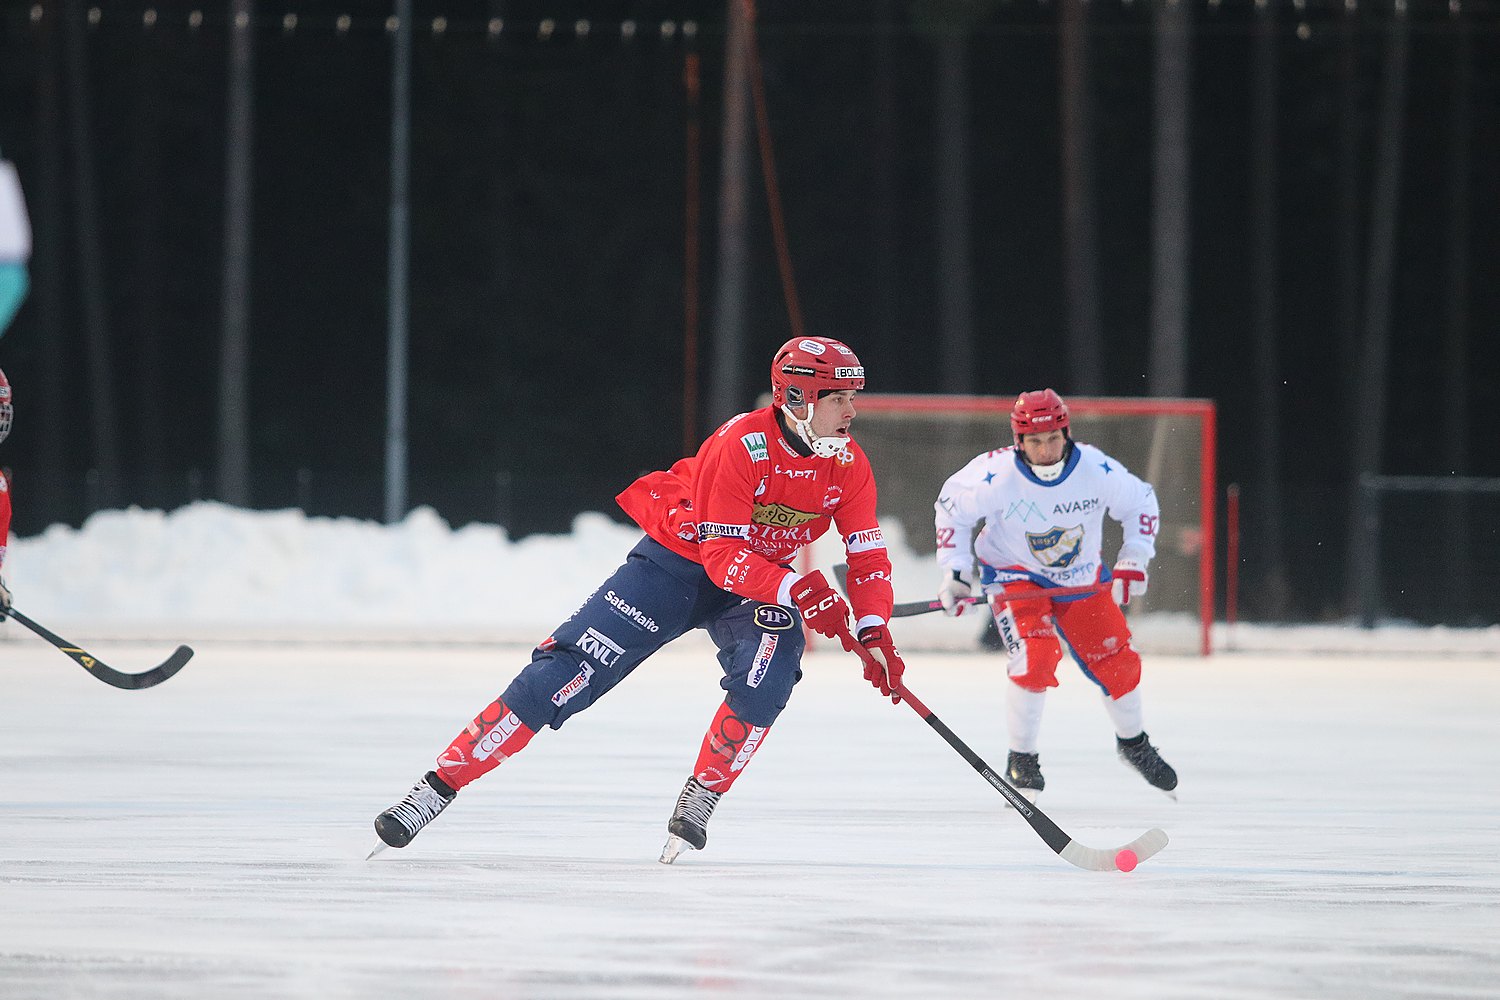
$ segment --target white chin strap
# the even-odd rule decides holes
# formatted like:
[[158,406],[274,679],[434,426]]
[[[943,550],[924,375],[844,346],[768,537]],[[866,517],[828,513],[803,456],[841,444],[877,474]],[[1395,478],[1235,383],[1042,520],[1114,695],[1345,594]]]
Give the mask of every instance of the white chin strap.
[[1047,466],[1035,465],[1030,465],[1032,472],[1039,479],[1045,482],[1056,480],[1061,474],[1066,463],[1066,458]]
[[807,419],[797,419],[788,405],[782,405],[782,410],[798,435],[811,449],[815,457],[830,459],[847,450],[847,439],[839,436],[819,437],[813,435],[811,425],[815,404],[807,402]]

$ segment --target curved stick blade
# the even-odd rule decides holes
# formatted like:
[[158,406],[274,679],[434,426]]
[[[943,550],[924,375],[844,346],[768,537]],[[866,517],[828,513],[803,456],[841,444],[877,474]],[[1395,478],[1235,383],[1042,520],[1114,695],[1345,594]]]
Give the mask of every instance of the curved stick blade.
[[1072,840],[1058,853],[1063,859],[1080,868],[1093,871],[1118,871],[1116,858],[1121,851],[1128,850],[1133,851],[1139,861],[1143,861],[1161,851],[1168,843],[1167,833],[1158,828],[1152,828],[1126,845],[1112,849],[1092,848]]
[[[163,682],[178,673],[194,655],[194,651],[186,645],[180,645],[162,664],[144,672],[133,674],[116,671],[96,662],[95,673],[111,685],[125,689],[139,689],[152,687]],[[109,676],[102,675],[99,668],[109,672]]]

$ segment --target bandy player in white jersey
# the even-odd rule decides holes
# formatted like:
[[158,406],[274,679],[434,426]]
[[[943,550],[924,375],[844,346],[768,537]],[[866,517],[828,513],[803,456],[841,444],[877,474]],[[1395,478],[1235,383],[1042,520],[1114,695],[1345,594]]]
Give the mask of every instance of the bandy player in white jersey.
[[[1048,389],[1020,394],[1010,416],[1015,445],[979,455],[947,480],[935,505],[937,556],[942,576],[938,595],[948,615],[962,614],[971,591],[976,560],[983,593],[992,597],[997,624],[1008,655],[1009,781],[1034,800],[1045,784],[1039,765],[1038,740],[1046,689],[1057,686],[1056,671],[1062,655],[1059,632],[1078,658],[1083,672],[1103,690],[1105,706],[1116,730],[1118,754],[1151,784],[1175,797],[1176,773],[1161,757],[1144,732],[1139,684],[1142,666],[1121,606],[1145,593],[1161,513],[1153,488],[1100,449],[1071,440],[1067,405],[1055,391]],[[1102,559],[1102,526],[1106,514],[1124,526],[1124,539],[1111,571]],[[1100,588],[1084,595],[1046,597],[1047,589],[1096,585]]]

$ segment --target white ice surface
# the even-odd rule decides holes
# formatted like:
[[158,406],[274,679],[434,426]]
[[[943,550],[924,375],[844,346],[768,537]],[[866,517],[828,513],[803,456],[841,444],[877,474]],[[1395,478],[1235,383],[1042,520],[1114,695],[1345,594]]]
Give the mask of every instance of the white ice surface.
[[[528,654],[518,647],[274,646],[205,641],[183,673],[154,690],[109,689],[41,640],[13,633],[0,647],[0,998],[390,998],[935,997],[1246,998],[1495,997],[1500,979],[1500,665],[1492,658],[1150,658],[1145,687],[1148,731],[1183,778],[1173,804],[1113,759],[1112,735],[1092,687],[1070,670],[1048,704],[1041,754],[1049,785],[1039,804],[1077,840],[1105,848],[1162,825],[1172,843],[1132,874],[1080,872],[1058,858],[915,713],[879,699],[844,655],[819,651],[764,748],[714,816],[708,850],[658,865],[665,821],[720,695],[711,647],[691,636],[654,658],[599,704],[474,785],[408,848],[367,862],[373,814],[398,798],[460,727],[503,687]],[[911,657],[909,685],[991,764],[1004,761],[1000,676],[993,656],[928,653]],[[106,640],[90,650],[120,669],[141,670],[171,647]]]

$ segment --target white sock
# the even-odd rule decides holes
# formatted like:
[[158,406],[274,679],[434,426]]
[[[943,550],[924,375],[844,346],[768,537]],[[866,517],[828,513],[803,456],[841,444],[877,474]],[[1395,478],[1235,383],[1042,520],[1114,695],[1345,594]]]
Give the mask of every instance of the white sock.
[[1104,694],[1104,704],[1119,738],[1129,739],[1139,735],[1144,731],[1143,720],[1143,712],[1139,690],[1138,688],[1116,699]]
[[1033,692],[1011,681],[1008,685],[1007,702],[1009,737],[1009,748],[1013,751],[1024,753],[1037,753],[1040,725],[1047,692]]

